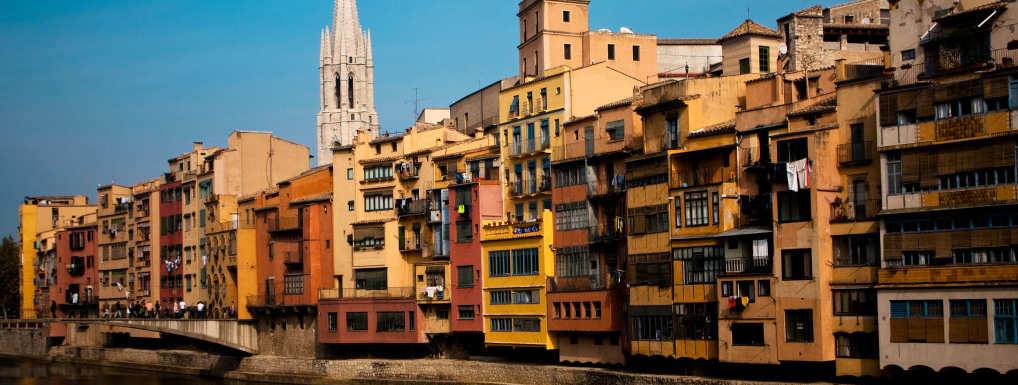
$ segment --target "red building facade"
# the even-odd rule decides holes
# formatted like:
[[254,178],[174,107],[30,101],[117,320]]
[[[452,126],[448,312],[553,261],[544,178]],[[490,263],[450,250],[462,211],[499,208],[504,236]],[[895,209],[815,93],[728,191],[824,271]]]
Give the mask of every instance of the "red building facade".
[[66,318],[97,318],[101,315],[98,305],[98,297],[94,287],[98,279],[98,271],[96,263],[97,247],[96,238],[98,229],[96,223],[69,227],[65,230],[57,233],[57,252],[58,260],[57,277],[55,285],[50,288],[51,298],[57,305],[57,317]]

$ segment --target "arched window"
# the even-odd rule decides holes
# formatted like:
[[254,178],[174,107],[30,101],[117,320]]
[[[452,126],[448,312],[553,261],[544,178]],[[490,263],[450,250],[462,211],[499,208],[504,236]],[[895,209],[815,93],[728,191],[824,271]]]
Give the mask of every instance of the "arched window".
[[343,101],[343,82],[339,76],[338,71],[336,74],[336,108],[339,108]]
[[348,94],[347,96],[350,109],[354,107],[354,74],[351,72],[348,76]]

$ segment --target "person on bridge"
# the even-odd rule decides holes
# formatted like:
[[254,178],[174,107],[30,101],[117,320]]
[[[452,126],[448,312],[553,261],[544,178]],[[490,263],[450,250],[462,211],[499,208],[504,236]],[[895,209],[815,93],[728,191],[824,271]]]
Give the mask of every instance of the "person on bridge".
[[153,314],[153,318],[160,318],[160,309],[161,307],[159,301],[156,301],[154,306],[155,308],[155,313]]
[[204,315],[203,313],[204,309],[204,305],[203,302],[198,302],[196,306],[197,306],[197,318],[201,319]]
[[179,303],[179,305],[181,313],[181,319],[183,319],[185,317],[187,310],[186,304],[184,300],[182,298]]
[[153,303],[150,301],[146,301],[144,307],[145,305],[145,318],[155,318],[154,315],[155,315],[153,311],[154,310]]
[[180,310],[178,302],[174,301],[172,301],[173,303],[173,317],[174,319],[179,318],[180,312]]
[[103,305],[103,312],[102,317],[107,319],[110,318],[110,312],[109,308],[108,303]]

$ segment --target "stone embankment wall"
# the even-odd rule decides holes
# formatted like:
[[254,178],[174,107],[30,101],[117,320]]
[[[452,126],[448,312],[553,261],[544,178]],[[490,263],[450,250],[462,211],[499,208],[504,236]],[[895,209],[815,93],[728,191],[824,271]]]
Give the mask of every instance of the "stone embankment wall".
[[346,360],[323,360],[279,357],[263,355],[241,358],[183,351],[158,351],[127,349],[109,349],[85,347],[52,347],[49,356],[54,360],[196,375],[219,376],[233,379],[297,384],[341,381],[358,383],[399,382],[495,384],[560,384],[565,385],[608,384],[667,385],[671,384],[708,385],[759,385],[763,383],[680,376],[643,375],[596,368],[580,368],[540,365],[433,359],[399,360],[356,359]]
[[44,335],[42,329],[36,328],[15,329],[9,328],[2,328],[0,331],[0,353],[14,355],[32,357],[45,357],[47,354],[47,339]]

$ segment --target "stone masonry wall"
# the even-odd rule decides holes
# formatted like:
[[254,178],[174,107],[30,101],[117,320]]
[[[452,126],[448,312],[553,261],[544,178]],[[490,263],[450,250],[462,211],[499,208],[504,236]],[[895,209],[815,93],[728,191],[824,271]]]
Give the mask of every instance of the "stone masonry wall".
[[41,357],[47,355],[47,340],[43,333],[42,329],[0,329],[0,354],[24,355]]

